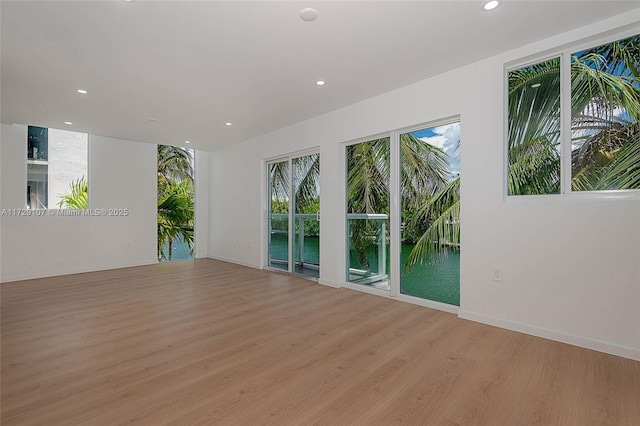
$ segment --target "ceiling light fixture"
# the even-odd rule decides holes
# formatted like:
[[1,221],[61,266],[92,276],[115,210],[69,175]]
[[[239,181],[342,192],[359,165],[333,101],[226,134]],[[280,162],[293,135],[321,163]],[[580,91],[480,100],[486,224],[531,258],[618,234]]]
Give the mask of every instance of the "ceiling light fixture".
[[327,83],[323,80],[317,80],[315,84],[319,86],[322,86],[326,84]]
[[125,3],[133,3],[137,0],[124,0]]
[[192,143],[188,140],[185,140],[186,145],[187,144],[188,144]]
[[228,126],[232,126],[232,123],[230,122],[226,122],[225,125]]
[[310,22],[316,20],[318,16],[318,11],[312,8],[305,8],[300,11],[300,17],[303,21]]
[[488,11],[492,10],[496,8],[500,5],[501,2],[498,0],[488,0],[490,1],[486,1],[483,6],[483,10]]
[[78,89],[77,92],[81,94],[87,94],[88,92],[86,90],[82,89]]
[[72,125],[73,123],[69,121],[65,121],[64,124],[68,125]]

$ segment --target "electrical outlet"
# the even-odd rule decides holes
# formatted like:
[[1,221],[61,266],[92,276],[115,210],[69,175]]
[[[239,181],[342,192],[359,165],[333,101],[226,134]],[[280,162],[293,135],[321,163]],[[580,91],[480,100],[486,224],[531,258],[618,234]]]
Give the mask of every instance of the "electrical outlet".
[[493,280],[498,282],[502,282],[504,281],[503,276],[503,268],[500,266],[494,266],[493,269]]

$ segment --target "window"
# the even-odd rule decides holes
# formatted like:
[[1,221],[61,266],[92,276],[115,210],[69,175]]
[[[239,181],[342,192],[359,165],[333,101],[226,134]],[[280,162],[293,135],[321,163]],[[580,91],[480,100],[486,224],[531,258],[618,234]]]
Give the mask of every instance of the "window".
[[560,78],[560,58],[555,58],[525,67],[509,72],[508,79],[509,90],[508,109],[508,159],[509,163],[508,184],[509,195],[547,194],[560,192]]
[[26,191],[27,207],[33,209],[61,208],[76,209],[88,209],[88,135],[83,133],[29,126],[28,130],[27,151],[27,186]]
[[640,128],[638,121],[640,114],[640,34],[596,47],[578,51],[566,51],[557,57],[508,71],[507,132],[507,147],[508,167],[507,186],[509,195],[553,194],[583,191],[640,189]]

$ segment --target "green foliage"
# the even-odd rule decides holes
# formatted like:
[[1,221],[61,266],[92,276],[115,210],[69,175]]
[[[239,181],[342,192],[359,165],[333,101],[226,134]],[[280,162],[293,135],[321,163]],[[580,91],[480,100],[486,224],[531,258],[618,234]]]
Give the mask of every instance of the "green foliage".
[[[317,197],[305,201],[297,205],[298,209],[298,213],[307,214],[316,214],[320,209],[320,201]],[[312,219],[306,219],[304,222],[304,236],[319,236],[320,230],[320,222],[314,218]]]
[[347,146],[347,213],[365,213],[369,214],[380,213],[389,213],[389,188],[390,166],[390,144],[389,137]]
[[427,223],[428,227],[418,239],[406,262],[407,267],[405,271],[409,271],[409,267],[430,257],[434,258],[434,254],[445,255],[447,247],[453,247],[458,248],[460,243],[460,178],[456,178],[434,195],[425,200],[416,212],[413,218],[413,223]]
[[[509,154],[508,191],[512,195],[559,193],[560,177],[560,114],[560,59],[556,58],[509,73],[508,122],[508,148]],[[541,171],[532,174],[534,170]]]
[[[445,201],[459,205],[459,179],[454,180],[454,184],[449,183],[449,164],[447,155],[439,148],[419,140],[409,133],[400,135],[400,155],[402,187],[403,237],[404,241],[417,241],[416,245],[408,259],[407,266],[414,264],[419,257],[445,253],[445,242],[456,247],[459,242],[459,210],[452,210]],[[347,207],[349,213],[389,213],[390,155],[390,142],[388,137],[347,147]],[[350,226],[353,249],[362,268],[369,268],[368,254],[376,243],[379,224],[369,220],[352,220]]]
[[166,145],[157,145],[157,164],[158,186],[159,192],[174,182],[179,182],[185,180],[193,182],[194,171],[193,168],[193,157],[190,151],[184,148]]
[[[158,145],[158,188],[157,229],[158,255],[159,259],[166,259],[171,260],[173,242],[176,238],[180,238],[189,245],[190,252],[193,253],[194,243],[194,197],[193,174],[193,160],[191,152],[183,148],[162,145]],[[169,248],[166,256],[162,249],[168,244]]]
[[[292,159],[292,165],[293,189],[295,193],[295,205],[297,214],[315,214],[320,210],[319,187],[320,158],[318,153]],[[289,165],[288,161],[271,164],[269,172],[271,185],[271,212],[275,214],[289,214]],[[316,219],[306,218],[304,222],[304,232],[306,236],[318,236],[320,225]],[[272,218],[271,224],[272,230],[288,231],[288,219]]]
[[88,209],[88,183],[85,177],[83,176],[73,181],[70,184],[69,192],[61,196],[61,199],[58,204],[58,207],[62,209]]
[[[640,59],[640,34],[632,37],[574,54],[571,65],[571,118],[572,152],[571,158],[572,190],[640,189],[640,127],[637,122],[640,117],[640,76],[638,70]],[[558,58],[509,73],[509,103],[508,107],[509,141],[508,150],[509,158],[508,185],[509,193],[517,195],[558,193],[560,188],[560,97],[559,93],[560,65]]]

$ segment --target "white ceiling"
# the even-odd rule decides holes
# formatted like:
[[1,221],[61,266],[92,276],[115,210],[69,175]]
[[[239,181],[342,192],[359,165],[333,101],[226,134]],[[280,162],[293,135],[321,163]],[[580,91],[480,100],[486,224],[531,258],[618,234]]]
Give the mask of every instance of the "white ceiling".
[[[76,2],[1,2],[1,122],[39,125],[139,141],[180,145],[189,139],[195,148],[211,150],[254,137],[522,45],[637,8],[638,1],[506,1],[493,12],[481,11],[482,1],[398,1],[282,2],[260,1],[172,2],[111,0]],[[316,7],[320,17],[314,22],[303,22],[298,15],[303,7]],[[328,81],[322,88],[314,84],[319,78]],[[88,89],[88,95],[77,94],[76,89]]]

